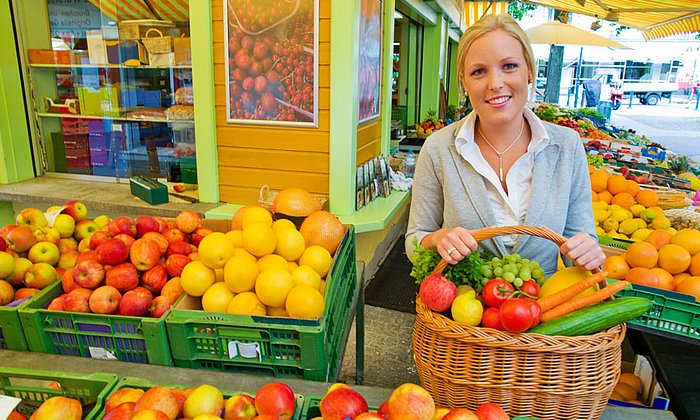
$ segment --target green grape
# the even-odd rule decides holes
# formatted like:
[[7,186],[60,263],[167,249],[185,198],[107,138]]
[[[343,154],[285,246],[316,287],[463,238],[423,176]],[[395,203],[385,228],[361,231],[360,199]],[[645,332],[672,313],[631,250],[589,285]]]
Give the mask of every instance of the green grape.
[[544,272],[541,268],[537,267],[535,268],[533,268],[531,272],[533,278],[537,279],[541,279],[544,280]]
[[499,264],[500,266],[501,261],[502,260],[497,257],[493,257],[490,261],[490,263]]
[[486,278],[482,278],[481,283],[483,284],[481,285],[485,285],[490,279]]
[[515,274],[511,272],[506,272],[505,274],[504,272],[502,278],[507,281],[511,283],[515,280]]
[[525,265],[530,265],[533,263],[528,259],[525,258],[520,261]]
[[521,257],[520,255],[516,253],[517,254],[511,254],[512,259],[516,262],[521,261]]
[[513,285],[518,288],[520,288],[523,284],[523,279],[519,278],[515,278],[513,282]]
[[523,280],[526,281],[531,279],[531,273],[529,268],[522,268],[519,273],[519,277]]
[[485,265],[480,268],[480,273],[485,277],[490,278],[493,276],[493,272],[491,268],[486,265]]
[[539,263],[537,261],[533,261],[532,263],[531,261],[531,268],[534,269],[539,268]]
[[502,267],[497,267],[493,269],[493,275],[496,277],[500,277],[502,276],[504,271]]

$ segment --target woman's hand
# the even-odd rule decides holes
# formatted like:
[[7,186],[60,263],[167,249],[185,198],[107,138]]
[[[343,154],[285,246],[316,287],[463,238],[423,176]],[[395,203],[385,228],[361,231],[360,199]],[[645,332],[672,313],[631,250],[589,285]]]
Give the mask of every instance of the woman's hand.
[[471,234],[470,231],[461,227],[443,228],[425,237],[421,243],[427,248],[433,248],[437,249],[442,258],[449,264],[455,264],[467,256],[472,252],[477,250],[478,244]]
[[579,233],[566,241],[560,248],[561,253],[573,261],[576,266],[587,270],[591,270],[602,265],[606,257],[596,240],[586,233]]

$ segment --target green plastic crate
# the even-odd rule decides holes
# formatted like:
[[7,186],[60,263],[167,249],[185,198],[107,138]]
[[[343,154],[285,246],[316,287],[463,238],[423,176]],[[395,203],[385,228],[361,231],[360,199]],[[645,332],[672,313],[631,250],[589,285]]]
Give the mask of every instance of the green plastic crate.
[[[335,257],[327,281],[325,310],[321,318],[317,320],[207,313],[200,310],[178,309],[178,306],[196,309],[201,307],[196,299],[183,298],[182,305],[176,305],[166,319],[166,325],[175,366],[182,367],[261,374],[279,377],[291,377],[320,381],[335,381],[340,369],[344,340],[352,311],[358,285],[356,272],[354,227],[349,225]],[[229,345],[237,352],[229,351]]]
[[4,349],[24,351],[29,350],[20,319],[19,313],[19,309],[27,306],[31,300],[36,299],[36,295],[24,300],[15,306],[0,306],[0,349]]
[[19,315],[27,342],[30,351],[64,355],[100,358],[113,358],[121,361],[168,366],[173,366],[165,325],[166,312],[161,318],[155,318],[56,311],[45,309],[53,298],[63,293],[61,281],[47,287],[46,291],[24,307],[19,309]]
[[[120,389],[127,388],[134,388],[146,390],[154,386],[165,386],[170,388],[182,389],[186,387],[180,385],[162,384],[154,383],[145,379],[129,377],[124,377],[119,380],[105,399],[105,403],[110,395],[116,392]],[[304,405],[305,398],[299,394],[295,394],[296,398],[296,406],[295,413],[292,419],[295,420],[302,418],[301,415]],[[219,389],[223,395],[225,400],[229,397],[235,394],[244,393],[255,396],[254,392],[235,391]],[[104,411],[104,403],[99,412],[99,418],[102,418],[106,414]],[[207,382],[202,382],[203,384]]]
[[617,293],[617,297],[629,296],[646,298],[652,302],[652,307],[644,314],[628,323],[696,340],[700,340],[700,303],[695,302],[695,298],[692,296],[636,284],[632,284],[631,286]]
[[[116,375],[102,373],[88,374],[66,373],[62,372],[9,368],[2,368],[0,375],[0,395],[16,397],[23,400],[15,410],[29,417],[32,412],[48,399],[55,396],[64,396],[79,400],[83,408],[83,419],[98,419],[102,417],[97,415],[103,410],[103,405],[108,394],[117,383],[118,379]],[[49,386],[54,381],[58,382],[60,389],[55,389]]]

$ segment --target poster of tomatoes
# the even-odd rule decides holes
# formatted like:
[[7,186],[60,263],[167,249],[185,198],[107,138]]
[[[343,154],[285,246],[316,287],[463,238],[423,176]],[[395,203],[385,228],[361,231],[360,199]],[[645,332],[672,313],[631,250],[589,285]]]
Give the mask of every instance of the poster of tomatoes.
[[359,81],[358,85],[359,117],[360,122],[378,117],[380,104],[382,34],[381,16],[382,4],[381,0],[361,0],[361,12],[359,50]]
[[318,117],[317,104],[318,80],[318,0],[224,0],[224,8],[227,12],[225,25],[226,53],[225,61],[227,82],[227,121],[232,123],[305,126],[317,127]]

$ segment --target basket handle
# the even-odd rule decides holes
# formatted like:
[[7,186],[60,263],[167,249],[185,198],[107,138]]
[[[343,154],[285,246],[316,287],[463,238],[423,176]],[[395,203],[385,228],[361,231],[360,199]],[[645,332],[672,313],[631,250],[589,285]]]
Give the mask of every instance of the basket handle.
[[[546,227],[528,226],[503,226],[501,227],[487,227],[471,231],[473,237],[478,242],[498,236],[514,234],[525,234],[551,240],[559,247],[568,239]],[[441,274],[448,264],[443,258],[434,268],[433,273]],[[599,267],[591,270],[594,273],[600,272]],[[603,287],[608,284],[602,279],[601,284]]]
[[150,33],[152,32],[152,31],[156,33],[162,38],[163,36],[163,34],[159,29],[155,28],[149,28],[144,34],[144,38],[148,38]]

